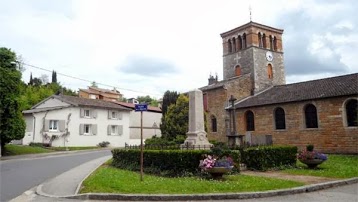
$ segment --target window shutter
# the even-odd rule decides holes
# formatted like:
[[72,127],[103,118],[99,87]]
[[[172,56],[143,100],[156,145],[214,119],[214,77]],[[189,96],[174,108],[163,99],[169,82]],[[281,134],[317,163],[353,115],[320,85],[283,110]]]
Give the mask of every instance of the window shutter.
[[83,118],[84,116],[84,109],[80,108],[80,118]]
[[91,112],[92,118],[96,118],[97,116],[97,111],[95,110],[91,110]]
[[110,135],[111,135],[111,125],[108,125],[107,128],[107,134]]
[[122,135],[123,133],[123,126],[122,125],[118,125],[117,127],[118,131],[117,130],[118,134],[118,135]]
[[45,131],[49,131],[49,124],[50,120],[45,120]]
[[65,130],[65,120],[59,120],[59,130],[60,132],[64,132]]
[[108,110],[108,119],[111,119],[111,112],[112,111]]
[[80,124],[79,133],[81,135],[85,134],[84,133],[84,125],[82,124]]
[[117,118],[120,120],[122,120],[122,113],[120,112],[117,113]]
[[95,135],[97,134],[97,124],[92,124],[91,127],[92,134]]

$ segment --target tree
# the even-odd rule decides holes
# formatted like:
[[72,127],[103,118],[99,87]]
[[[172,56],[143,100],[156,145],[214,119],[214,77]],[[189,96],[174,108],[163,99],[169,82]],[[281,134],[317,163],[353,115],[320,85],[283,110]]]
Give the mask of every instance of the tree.
[[163,117],[164,117],[167,111],[167,109],[171,104],[175,104],[177,100],[179,95],[178,92],[174,91],[171,91],[167,90],[164,94],[163,98],[162,109],[162,113]]
[[188,131],[189,111],[189,98],[181,93],[177,99],[175,104],[171,104],[168,108],[164,118],[162,118],[162,122],[160,126],[161,131],[164,138],[168,140],[173,140],[178,136],[185,136]]
[[158,107],[158,102],[155,98],[151,98],[148,94],[147,96],[139,96],[136,98],[139,102],[140,103],[146,103],[150,105],[151,106]]
[[31,85],[33,85],[33,81],[32,72],[30,75],[30,79],[28,84]]
[[20,67],[16,59],[17,58],[15,53],[9,49],[2,47],[0,50],[0,137],[1,153],[3,153],[5,144],[6,144],[13,140],[18,140],[23,138],[25,133],[25,122],[22,116],[20,109],[19,96],[20,98],[20,88],[22,84]]
[[52,78],[51,83],[57,83],[57,74],[54,70],[52,73]]
[[39,79],[41,80],[42,84],[46,84],[49,83],[49,77],[48,79],[49,76],[45,74],[42,74]]
[[96,82],[94,80],[91,84],[91,87],[95,87],[98,88],[98,86]]

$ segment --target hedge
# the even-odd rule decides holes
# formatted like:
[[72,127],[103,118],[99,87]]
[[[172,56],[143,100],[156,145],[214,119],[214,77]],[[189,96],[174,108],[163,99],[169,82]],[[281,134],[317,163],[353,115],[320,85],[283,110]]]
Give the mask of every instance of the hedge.
[[[200,173],[199,164],[205,154],[212,154],[212,151],[206,150],[143,150],[144,161],[143,159],[144,171],[145,173],[154,174],[165,176],[181,176],[196,175]],[[113,155],[113,160],[112,165],[118,168],[136,171],[140,171],[140,150],[131,150],[115,149],[111,151]],[[240,151],[231,151],[229,156],[232,156],[237,165],[240,160]]]
[[242,150],[241,152],[242,162],[246,164],[247,168],[253,170],[259,170],[263,171],[267,170],[271,168],[276,168],[284,166],[294,166],[296,163],[296,156],[298,149],[294,146],[260,146],[258,147],[254,147]]

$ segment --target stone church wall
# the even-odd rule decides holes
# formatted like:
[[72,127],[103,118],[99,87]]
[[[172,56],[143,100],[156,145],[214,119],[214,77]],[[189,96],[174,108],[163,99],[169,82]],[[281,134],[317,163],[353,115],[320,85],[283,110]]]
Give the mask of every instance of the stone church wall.
[[[297,146],[301,149],[304,149],[307,144],[314,144],[316,150],[328,153],[358,153],[358,149],[357,145],[358,139],[358,127],[345,127],[345,118],[344,102],[350,97],[340,97],[336,98],[281,104],[250,108],[254,112],[255,121],[255,131],[247,132],[246,127],[244,113],[249,109],[237,109],[237,123],[238,133],[244,135],[248,133],[252,135],[272,135],[273,144],[278,145],[290,145]],[[304,115],[304,106],[309,103],[316,105],[318,120],[318,128],[309,129],[305,128]],[[274,111],[276,107],[282,107],[285,111],[286,129],[282,130],[275,130],[274,119]]]

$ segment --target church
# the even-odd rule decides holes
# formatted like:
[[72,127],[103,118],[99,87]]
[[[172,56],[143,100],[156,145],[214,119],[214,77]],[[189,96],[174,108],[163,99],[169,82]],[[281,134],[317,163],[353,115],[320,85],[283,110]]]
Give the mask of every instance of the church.
[[219,81],[217,76],[209,76],[208,85],[199,89],[203,91],[204,107],[207,116],[208,130],[208,139],[227,143],[232,146],[248,143],[268,143],[276,145],[289,145],[296,146],[300,149],[304,149],[307,144],[313,144],[318,151],[329,153],[343,153],[358,154],[358,119],[357,115],[358,87],[358,73],[291,84],[286,84],[285,78],[284,53],[282,42],[283,30],[250,21],[250,22],[221,34],[223,49],[223,80]]

